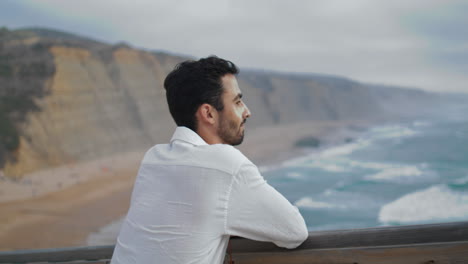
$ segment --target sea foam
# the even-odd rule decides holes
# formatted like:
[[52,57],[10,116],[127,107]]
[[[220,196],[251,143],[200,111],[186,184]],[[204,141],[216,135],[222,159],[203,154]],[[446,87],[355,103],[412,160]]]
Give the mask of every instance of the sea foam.
[[446,185],[437,185],[424,190],[408,194],[382,207],[379,213],[379,221],[384,224],[407,224],[421,222],[430,222],[467,219],[468,215],[468,193],[451,191]]
[[353,143],[350,143],[333,147],[326,149],[318,155],[322,158],[329,158],[339,156],[343,156],[348,155],[355,151],[366,147],[370,145],[371,141],[369,140],[361,139]]
[[316,201],[308,197],[303,197],[294,203],[297,207],[313,209],[314,209],[335,208],[336,206],[332,204],[324,202]]
[[457,179],[453,181],[454,184],[459,185],[464,185],[468,183],[468,174],[467,176],[460,178]]
[[304,175],[300,173],[294,172],[287,172],[286,175],[286,177],[293,179],[303,179],[304,177]]
[[427,121],[414,121],[413,124],[414,127],[427,127],[431,125],[431,123]]
[[371,132],[374,137],[383,139],[384,138],[398,138],[412,136],[416,134],[417,132],[407,127],[402,126],[398,125],[392,125],[388,126],[384,126],[371,129]]
[[427,171],[422,172],[427,166],[426,164],[422,164],[418,166],[404,165],[395,165],[384,168],[380,172],[373,174],[365,176],[364,179],[374,181],[390,182],[401,183],[411,183],[432,181],[438,178],[433,172]]
[[346,164],[343,159],[337,159],[339,158],[335,159],[330,159],[332,160],[326,159],[322,159],[310,160],[301,164],[301,167],[308,168],[317,168],[325,171],[334,172],[344,172],[348,170]]
[[396,166],[393,164],[384,163],[372,162],[368,162],[351,160],[350,159],[349,164],[350,166],[359,168],[368,169],[380,170],[393,168]]

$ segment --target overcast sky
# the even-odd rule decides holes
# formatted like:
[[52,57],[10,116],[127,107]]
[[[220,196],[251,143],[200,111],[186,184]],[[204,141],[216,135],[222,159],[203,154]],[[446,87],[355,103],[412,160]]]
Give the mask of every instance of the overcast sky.
[[323,73],[342,76],[365,82],[416,87],[434,91],[453,91],[468,92],[468,0],[246,0],[84,0],[0,0],[0,26],[14,28],[35,26],[52,28],[82,35],[111,43],[124,41],[136,47],[154,50],[162,50],[199,57],[214,54],[232,61],[242,68],[255,68],[291,72]]

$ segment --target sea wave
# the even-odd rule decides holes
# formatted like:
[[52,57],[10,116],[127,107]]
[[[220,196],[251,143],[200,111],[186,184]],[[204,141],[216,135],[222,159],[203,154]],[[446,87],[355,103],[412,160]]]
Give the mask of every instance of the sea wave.
[[287,172],[286,175],[286,177],[293,179],[303,179],[304,177],[304,175],[300,173],[296,172]]
[[394,168],[395,166],[394,164],[384,163],[372,162],[368,162],[351,160],[350,159],[349,164],[352,167],[367,169],[381,170],[386,169]]
[[451,189],[461,191],[467,191],[468,189],[468,174],[467,176],[460,178],[454,180],[448,183],[448,185]]
[[468,193],[464,192],[456,192],[452,190],[445,185],[437,185],[426,189],[405,195],[398,199],[382,207],[379,213],[379,221],[384,224],[406,224],[423,222],[448,221],[466,219],[468,216]]
[[366,139],[360,139],[355,142],[337,146],[326,149],[319,154],[319,157],[324,158],[329,158],[333,157],[349,155],[350,154],[357,150],[364,148],[368,146],[372,143],[370,140]]
[[372,195],[360,192],[354,192],[345,189],[346,183],[340,182],[333,187],[325,190],[321,194],[328,202],[332,202],[332,204],[336,204],[335,208],[350,210],[355,212],[359,211],[378,210],[381,206],[383,201],[379,197],[375,197]]
[[[430,182],[438,179],[437,174],[428,170],[428,166],[425,162],[417,165],[409,165],[390,163],[369,162],[353,160],[346,157],[336,157],[334,158],[321,158],[302,160],[301,163],[296,163],[295,165],[289,164],[290,167],[319,169],[327,172],[338,173],[348,172],[349,173],[355,173],[357,172],[365,174],[364,179],[369,181],[384,182],[411,183]],[[369,174],[371,172],[374,174]]]
[[433,181],[438,179],[437,175],[433,172],[427,170],[427,164],[414,165],[395,165],[387,167],[377,173],[365,176],[364,179],[373,181],[388,182],[403,183],[407,184]]
[[399,125],[390,125],[388,126],[383,126],[374,128],[370,131],[372,136],[379,139],[398,138],[413,136],[413,135],[417,134],[417,132],[407,127]]
[[314,168],[319,169],[330,172],[344,172],[348,171],[348,169],[346,165],[346,161],[343,159],[330,159],[332,160],[326,159],[318,159],[314,160],[310,160],[306,162],[302,163],[300,167],[307,168]]
[[297,157],[286,161],[281,164],[281,167],[298,167],[319,168],[323,168],[324,170],[335,171],[342,171],[343,169],[339,169],[335,166],[332,168],[329,165],[332,163],[339,163],[339,160],[359,149],[363,148],[367,146],[371,143],[369,140],[362,140],[352,143],[348,143],[343,145],[339,145],[323,149],[323,150],[310,153],[301,157]]
[[413,124],[414,127],[426,127],[431,126],[431,123],[427,121],[414,121]]
[[349,171],[351,167],[358,167],[368,169],[385,169],[395,166],[380,163],[362,162],[348,160],[344,162],[340,162],[341,159],[345,159],[352,153],[370,146],[377,140],[382,139],[407,137],[417,134],[417,132],[407,127],[400,125],[389,125],[387,126],[382,126],[371,129],[365,135],[353,142],[341,145],[334,146],[315,151],[304,156],[291,159],[282,163],[280,167],[299,167],[320,168],[326,171],[335,172],[340,172]]
[[466,177],[459,178],[454,180],[453,183],[453,184],[460,185],[464,185],[468,184],[468,175],[464,176]]
[[326,202],[316,201],[312,199],[309,197],[304,197],[293,203],[298,207],[302,208],[315,209],[335,208],[338,207],[334,205]]

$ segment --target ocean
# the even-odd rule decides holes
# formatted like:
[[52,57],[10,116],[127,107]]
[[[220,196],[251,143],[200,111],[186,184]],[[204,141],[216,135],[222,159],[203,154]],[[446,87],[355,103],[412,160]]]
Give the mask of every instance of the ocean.
[[290,201],[299,208],[305,219],[309,230],[325,230],[372,227],[379,226],[419,224],[468,220],[468,109],[458,107],[445,115],[424,118],[420,120],[394,123],[371,128],[352,142],[314,152],[307,156],[288,161],[280,168],[264,172],[265,179]]
[[[446,113],[410,121],[395,122],[371,128],[348,143],[315,150],[304,156],[286,161],[280,166],[261,171],[266,180],[300,210],[310,231],[418,224],[468,220],[468,113],[468,106],[450,108]],[[114,243],[122,220],[118,220],[88,237],[88,245],[110,244]]]

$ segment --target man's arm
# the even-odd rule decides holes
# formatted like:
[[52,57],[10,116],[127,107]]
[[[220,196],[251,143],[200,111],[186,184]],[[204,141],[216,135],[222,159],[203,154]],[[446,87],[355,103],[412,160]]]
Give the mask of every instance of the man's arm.
[[228,202],[226,225],[226,233],[230,235],[238,236],[260,241],[269,241],[274,243],[278,246],[288,248],[294,248],[300,245],[308,236],[308,232],[303,218],[296,207],[292,205],[287,199],[267,183],[260,174],[256,166],[250,163],[242,166],[237,175],[234,175],[233,182]]

